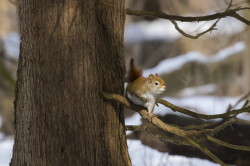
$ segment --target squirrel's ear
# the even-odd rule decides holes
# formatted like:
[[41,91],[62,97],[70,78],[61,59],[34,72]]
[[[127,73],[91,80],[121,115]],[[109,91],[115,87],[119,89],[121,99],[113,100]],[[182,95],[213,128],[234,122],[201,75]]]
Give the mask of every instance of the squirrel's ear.
[[148,79],[150,82],[151,83],[153,81],[154,77],[153,73],[152,75],[151,73],[148,77]]

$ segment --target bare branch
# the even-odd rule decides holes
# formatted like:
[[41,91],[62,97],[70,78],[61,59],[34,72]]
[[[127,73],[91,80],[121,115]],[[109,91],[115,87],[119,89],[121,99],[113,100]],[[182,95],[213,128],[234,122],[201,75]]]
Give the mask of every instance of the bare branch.
[[175,144],[180,145],[186,145],[191,146],[191,145],[187,140],[180,137],[172,136],[168,135],[167,137],[166,134],[163,133],[158,131],[157,129],[156,131],[154,127],[153,129],[151,125],[147,125],[139,126],[127,125],[129,126],[125,126],[127,131],[140,131],[145,132],[152,135],[153,136],[161,140],[161,141]]
[[233,0],[230,0],[230,2],[226,10],[226,11],[230,9],[232,5]]
[[211,158],[212,160],[218,163],[223,166],[230,166],[228,165],[223,162],[216,156],[206,148],[202,146],[193,140],[189,139],[188,140],[189,142],[204,153],[205,154]]
[[[248,147],[233,145],[212,137],[214,135],[228,126],[234,123],[250,125],[250,121],[248,121],[236,118],[236,115],[243,112],[249,111],[250,110],[249,106],[238,110],[235,110],[222,114],[215,115],[215,118],[222,117],[222,118],[226,117],[226,121],[218,126],[212,129],[205,129],[203,128],[215,123],[203,123],[206,125],[194,126],[191,127],[192,130],[184,130],[177,126],[173,126],[165,123],[156,117],[152,117],[148,116],[148,112],[141,107],[135,105],[122,96],[115,94],[104,93],[104,98],[109,100],[116,101],[122,104],[127,107],[132,109],[139,113],[142,118],[148,121],[155,126],[161,130],[155,130],[151,125],[137,126],[126,126],[126,130],[135,131],[141,131],[149,133],[163,141],[172,143],[182,145],[194,146],[200,150],[214,161],[220,164],[220,165],[227,166],[227,165],[211,152],[207,148],[203,147],[200,143],[206,140],[209,140],[219,145],[225,146],[233,149],[250,151],[250,147]],[[179,112],[183,112],[188,115],[191,114],[194,118],[194,116],[199,117],[204,114],[198,114],[188,110],[181,108],[161,99],[156,100],[160,103],[164,101],[164,106],[167,102],[168,108],[171,104],[171,107],[178,108]],[[170,133],[173,135],[165,135],[164,132]],[[189,125],[187,129],[191,129]],[[213,114],[208,116],[214,116]]]
[[126,9],[126,14],[130,15],[139,16],[145,16],[159,18],[170,20],[172,20],[184,22],[191,22],[198,21],[196,22],[205,21],[209,21],[223,18],[228,17],[232,17],[237,19],[241,21],[247,25],[250,25],[250,21],[244,18],[237,13],[237,11],[248,10],[250,9],[250,7],[243,7],[239,8],[229,9],[228,10],[209,15],[201,16],[193,16],[195,17],[189,16],[184,16],[170,15],[165,13],[161,11],[140,11],[128,9]]
[[202,119],[210,119],[223,118],[227,118],[231,116],[235,116],[241,113],[245,112],[249,112],[250,110],[250,106],[240,109],[233,110],[222,114],[208,115],[196,113],[187,109],[179,107],[165,100],[161,99],[157,99],[157,102],[164,105],[174,111],[176,111],[190,116],[195,118]]
[[216,122],[203,122],[202,124],[198,125],[189,125],[184,127],[180,126],[179,127],[184,130],[195,130],[193,129],[198,130],[200,130],[205,128],[216,124]]
[[245,108],[240,109],[231,111],[223,114],[211,115],[198,114],[194,112],[188,110],[174,105],[166,101],[161,99],[157,99],[157,102],[162,104],[172,109],[190,116],[203,119],[228,118],[226,119],[229,119],[222,124],[218,126],[213,129],[195,130],[190,130],[186,131],[181,129],[178,127],[171,125],[165,123],[156,117],[151,118],[148,114],[148,112],[142,107],[135,105],[134,104],[129,102],[125,97],[115,94],[104,93],[104,98],[111,100],[116,101],[122,104],[127,107],[132,109],[139,113],[141,117],[162,130],[166,132],[174,134],[178,136],[186,138],[187,137],[200,136],[204,134],[214,135],[229,125],[233,123],[240,123],[242,122],[234,117],[240,113],[250,111],[250,106]]
[[[202,32],[197,34],[198,35],[193,36],[184,32],[185,31],[181,30],[176,22],[177,21],[171,20],[170,20],[173,24],[174,25],[176,30],[184,36],[192,39],[196,39],[205,34],[209,32],[211,33],[213,30],[218,30],[215,28],[217,24],[220,20],[219,18],[218,20],[211,25],[208,29]],[[231,5],[232,7],[232,1],[234,0],[231,0],[226,10],[225,11],[225,12],[230,9]]]
[[235,123],[246,125],[250,125],[250,121],[245,120],[236,118],[237,119]]
[[239,150],[250,151],[250,147],[242,146],[235,145],[227,143],[211,136],[207,135],[206,134],[206,138],[211,141],[219,145],[220,145],[233,149]]
[[[239,106],[237,105],[243,101],[243,100],[247,99],[250,95],[250,91],[249,91],[239,99],[232,107],[232,108],[236,108],[234,107]],[[243,104],[243,106],[244,106],[244,105]]]
[[203,32],[196,34],[198,35],[193,36],[184,32],[184,31],[180,29],[178,25],[174,20],[170,20],[173,24],[174,25],[176,30],[184,36],[192,39],[196,39],[205,34],[209,32],[211,33],[213,30],[218,30],[215,28],[220,19],[219,19],[214,23],[213,22],[212,26]]

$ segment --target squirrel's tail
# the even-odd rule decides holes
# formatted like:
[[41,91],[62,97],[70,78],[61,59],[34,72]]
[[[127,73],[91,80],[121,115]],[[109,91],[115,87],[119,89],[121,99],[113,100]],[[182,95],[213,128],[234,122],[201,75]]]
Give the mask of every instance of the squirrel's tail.
[[128,80],[126,81],[131,82],[132,82],[138,78],[142,76],[142,70],[136,67],[135,68],[134,61],[134,60],[133,57],[130,61],[130,69],[128,73]]

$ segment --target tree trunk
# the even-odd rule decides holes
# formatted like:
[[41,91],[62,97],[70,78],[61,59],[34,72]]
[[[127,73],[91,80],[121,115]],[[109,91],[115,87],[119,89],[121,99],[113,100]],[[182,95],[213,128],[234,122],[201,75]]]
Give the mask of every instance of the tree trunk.
[[104,1],[93,0],[89,1],[75,0],[45,0],[41,1],[33,0],[21,0],[20,5],[21,37],[21,50],[19,62],[15,104],[15,140],[11,166],[81,166],[85,165],[92,166],[126,166],[131,165],[128,154],[124,128],[123,107],[116,103],[104,100],[102,96],[104,91],[123,94],[124,89],[123,84],[125,71],[123,49],[123,35],[125,14],[124,9],[124,0],[114,0]]

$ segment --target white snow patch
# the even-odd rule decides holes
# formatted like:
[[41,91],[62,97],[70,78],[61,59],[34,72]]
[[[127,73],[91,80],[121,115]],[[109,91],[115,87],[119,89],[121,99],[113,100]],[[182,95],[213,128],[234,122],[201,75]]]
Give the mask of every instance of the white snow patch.
[[4,133],[0,132],[0,141],[4,139],[5,135]]
[[19,54],[20,50],[19,52],[20,42],[20,36],[19,34],[15,32],[16,33],[12,33],[9,35],[4,37],[3,40],[5,48],[7,55],[8,56],[11,58],[19,59],[18,58]]
[[[142,124],[140,115],[138,113],[134,113],[132,116],[125,118],[125,125],[141,125]],[[126,131],[126,134],[128,134],[132,133],[132,131]]]
[[133,166],[180,166],[178,165],[185,166],[195,166],[199,165],[206,166],[218,166],[218,164],[211,162],[210,161],[196,158],[190,158],[182,156],[174,155],[170,155],[167,153],[163,153],[151,148],[146,146],[141,143],[141,141],[135,140],[127,140],[128,148],[131,160]]
[[208,84],[200,86],[186,88],[184,89],[180,92],[179,91],[179,96],[184,97],[198,95],[198,94],[201,95],[211,93],[215,91],[216,91],[217,87],[215,84]]
[[12,156],[12,151],[14,142],[14,138],[12,137],[5,139],[2,141],[0,141],[0,166],[9,166],[10,161]]
[[245,46],[246,47],[244,42],[238,42],[233,45],[227,48],[223,49],[216,54],[212,56],[206,56],[198,52],[190,52],[186,54],[178,56],[173,58],[169,58],[162,61],[155,67],[150,69],[144,70],[144,72],[143,72],[146,76],[152,73],[164,74],[172,72],[180,68],[185,64],[189,62],[190,62],[211,63],[220,61],[225,59],[237,53],[243,52],[245,50]]
[[139,114],[133,114],[133,115],[127,118],[126,119],[125,124],[128,125],[140,125],[141,123],[141,118]]
[[131,43],[143,41],[159,40],[168,41],[176,40],[180,35],[179,34],[174,28],[171,24],[172,24],[170,21],[158,19],[159,20],[157,20],[150,22],[144,21],[131,24],[125,26],[125,32],[124,39],[125,37],[125,42],[129,42]]

